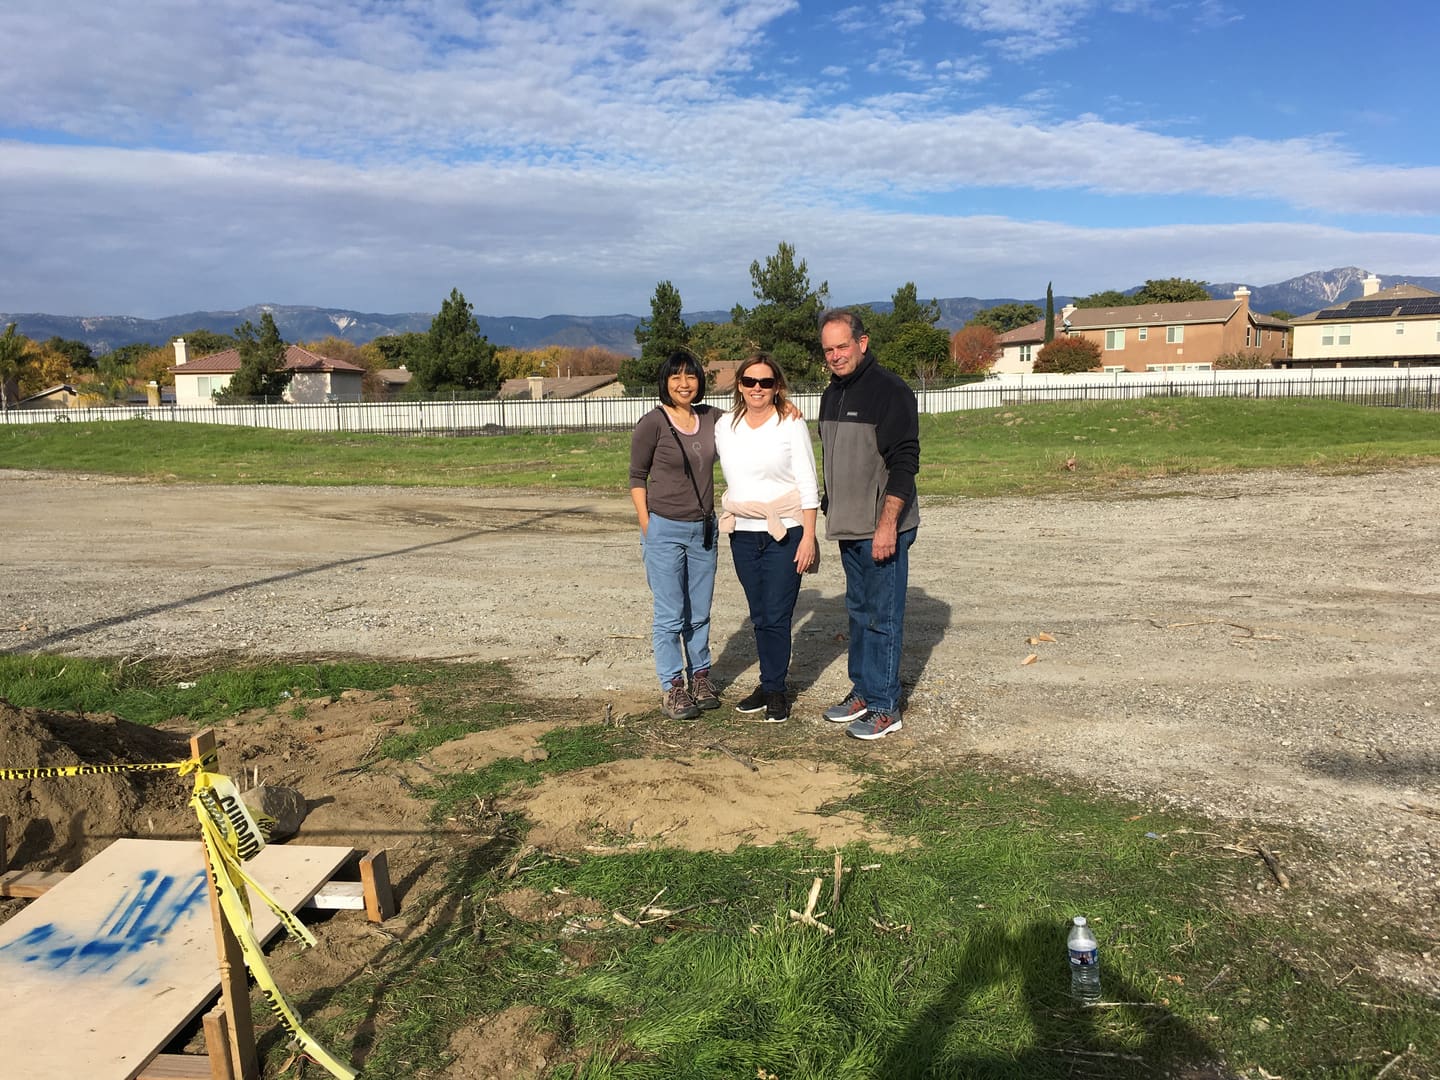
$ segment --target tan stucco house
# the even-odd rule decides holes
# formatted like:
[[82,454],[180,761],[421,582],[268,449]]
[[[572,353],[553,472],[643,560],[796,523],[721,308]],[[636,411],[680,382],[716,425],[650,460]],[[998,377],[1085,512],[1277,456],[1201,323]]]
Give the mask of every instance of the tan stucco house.
[[[294,373],[283,397],[287,403],[361,402],[364,368],[346,361],[326,358],[295,345],[286,347],[284,369]],[[239,349],[232,349],[189,360],[184,339],[173,342],[177,364],[167,369],[175,379],[175,404],[180,407],[212,405],[214,391],[225,388],[240,366]]]
[[1284,366],[1305,367],[1397,367],[1440,364],[1440,294],[1406,283],[1382,290],[1380,278],[1372,274],[1362,281],[1362,297],[1299,317],[1293,323],[1295,338],[1293,356]]

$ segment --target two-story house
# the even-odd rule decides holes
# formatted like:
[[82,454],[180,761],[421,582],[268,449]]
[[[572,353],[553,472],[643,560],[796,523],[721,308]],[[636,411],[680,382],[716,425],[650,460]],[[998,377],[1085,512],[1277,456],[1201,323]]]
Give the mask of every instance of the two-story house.
[[[1287,322],[1249,310],[1249,290],[1241,285],[1231,299],[1081,309],[1069,304],[1056,316],[1056,334],[1080,335],[1096,342],[1102,348],[1102,367],[1105,371],[1150,372],[1211,369],[1217,357],[1229,354],[1251,354],[1277,364],[1289,355],[1290,329]],[[1030,373],[1043,343],[1044,323],[1043,319],[998,337],[1001,353],[993,370],[998,373]]]
[[1406,283],[1382,290],[1380,279],[1372,273],[1362,281],[1362,297],[1294,319],[1294,354],[1285,367],[1397,367],[1440,364],[1440,294]]

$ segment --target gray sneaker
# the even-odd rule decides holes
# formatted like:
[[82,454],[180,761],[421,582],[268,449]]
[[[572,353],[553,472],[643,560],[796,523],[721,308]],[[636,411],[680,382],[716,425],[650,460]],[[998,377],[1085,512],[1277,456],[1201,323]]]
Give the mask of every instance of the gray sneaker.
[[865,702],[852,690],[842,701],[825,709],[822,715],[826,721],[847,724],[865,716],[868,710]]
[[897,709],[891,712],[870,712],[850,724],[846,732],[849,736],[868,741],[880,739],[894,732],[901,730],[903,726],[900,711]]
[[719,696],[707,670],[698,671],[693,674],[690,688],[690,693],[695,705],[702,710],[709,710],[718,709],[721,704]]
[[665,693],[662,702],[662,708],[665,715],[672,720],[687,720],[697,717],[701,710],[686,687],[683,679],[675,679]]

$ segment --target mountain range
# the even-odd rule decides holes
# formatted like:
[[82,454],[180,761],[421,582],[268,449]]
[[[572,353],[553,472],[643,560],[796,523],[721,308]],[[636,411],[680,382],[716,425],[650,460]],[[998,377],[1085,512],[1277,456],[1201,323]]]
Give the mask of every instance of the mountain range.
[[[237,310],[195,312],[155,319],[120,316],[59,316],[36,313],[0,313],[0,327],[15,322],[18,332],[38,342],[54,337],[84,341],[97,355],[138,341],[159,345],[198,329],[228,334],[247,321],[258,323],[263,312],[270,311],[283,338],[291,342],[313,341],[333,336],[361,344],[383,335],[428,331],[434,313],[379,314],[320,307],[260,304]],[[554,345],[603,348],[632,355],[638,351],[633,332],[641,317],[631,314],[601,316],[550,315],[543,318],[476,316],[481,331],[492,343],[524,349]],[[1366,271],[1354,266],[1313,272],[1270,285],[1251,286],[1251,308],[1258,312],[1285,311],[1298,315],[1359,297]],[[1034,299],[957,297],[937,300],[942,314],[937,326],[954,331],[981,309],[1005,303],[1033,303],[1043,309],[1045,298]],[[1380,274],[1383,287],[1405,282],[1440,292],[1440,277]],[[730,311],[686,312],[685,321],[729,321]],[[1212,297],[1229,298],[1241,283],[1206,283]],[[890,309],[889,300],[869,304],[877,313]],[[1055,296],[1057,311],[1071,297]],[[1124,291],[1134,294],[1140,285]]]

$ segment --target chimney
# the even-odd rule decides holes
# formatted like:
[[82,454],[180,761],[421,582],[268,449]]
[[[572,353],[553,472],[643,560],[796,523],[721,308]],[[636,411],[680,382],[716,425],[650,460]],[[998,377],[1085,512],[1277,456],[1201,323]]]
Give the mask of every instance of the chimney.
[[1075,303],[1067,303],[1062,309],[1060,314],[1061,316],[1062,332],[1068,333],[1070,326],[1072,314],[1077,310]]
[[1240,285],[1234,291],[1234,299],[1239,302],[1248,314],[1249,309],[1249,300],[1252,292],[1245,285]]
[[543,399],[543,376],[539,375],[530,375],[528,379],[531,399],[538,401]]
[[1372,273],[1362,280],[1362,298],[1371,296],[1380,291],[1381,283],[1381,279]]
[[183,366],[188,362],[186,341],[182,338],[176,338],[173,343],[176,366]]

